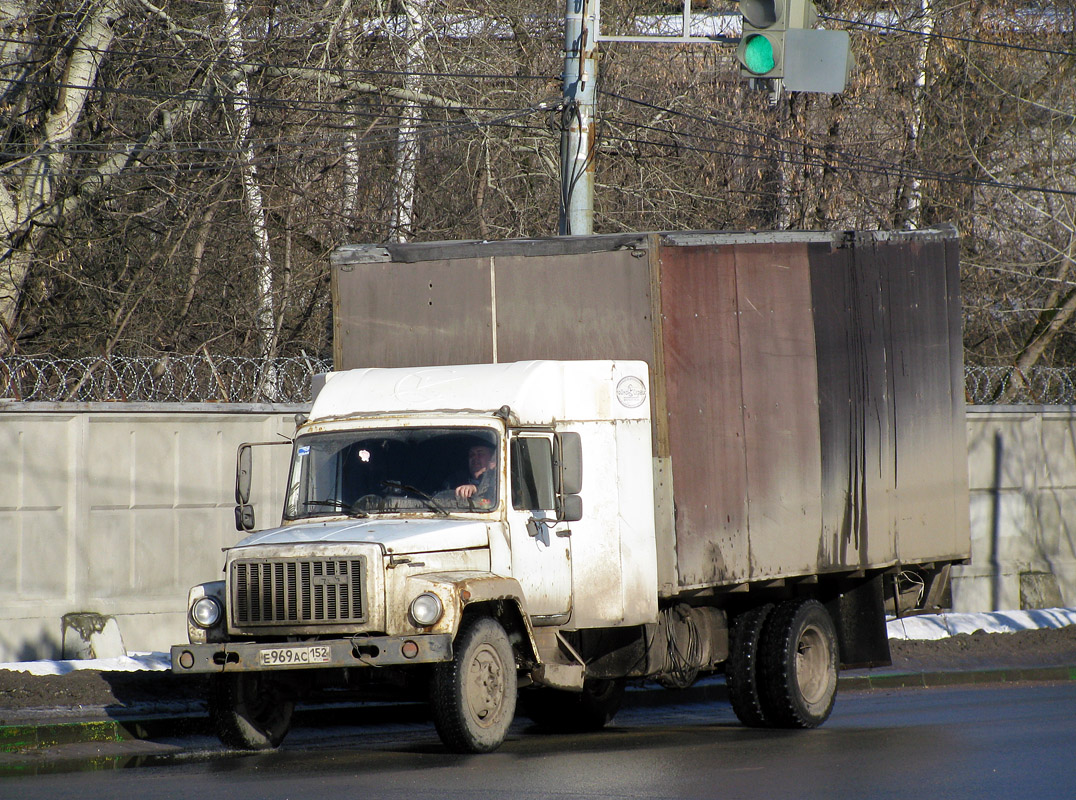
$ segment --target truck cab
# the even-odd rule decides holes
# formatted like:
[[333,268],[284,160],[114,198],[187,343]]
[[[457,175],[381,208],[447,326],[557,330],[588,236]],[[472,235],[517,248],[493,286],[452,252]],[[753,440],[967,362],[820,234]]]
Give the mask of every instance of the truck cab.
[[[225,579],[195,587],[189,597],[189,644],[172,648],[174,672],[214,674],[211,710],[222,740],[243,747],[276,746],[288,728],[292,688],[312,669],[382,667],[400,671],[433,669],[435,719],[441,736],[453,749],[474,752],[498,746],[512,718],[517,684],[522,682],[583,695],[585,668],[564,632],[654,624],[658,614],[648,366],[640,361],[534,361],[509,364],[358,370],[327,374],[319,382],[310,415],[296,430],[281,526],[252,533],[225,552]],[[249,500],[249,460],[241,451],[236,515],[239,528],[254,527]]]

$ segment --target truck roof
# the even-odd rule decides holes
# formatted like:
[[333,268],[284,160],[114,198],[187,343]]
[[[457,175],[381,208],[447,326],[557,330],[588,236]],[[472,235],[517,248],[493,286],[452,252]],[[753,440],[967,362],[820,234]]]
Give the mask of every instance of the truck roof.
[[312,421],[380,414],[417,413],[494,413],[504,406],[510,407],[513,420],[523,425],[548,425],[555,421],[579,421],[621,419],[649,420],[650,413],[648,368],[645,362],[601,360],[569,361],[538,360],[509,363],[380,369],[370,368],[327,373],[316,396],[308,419]]

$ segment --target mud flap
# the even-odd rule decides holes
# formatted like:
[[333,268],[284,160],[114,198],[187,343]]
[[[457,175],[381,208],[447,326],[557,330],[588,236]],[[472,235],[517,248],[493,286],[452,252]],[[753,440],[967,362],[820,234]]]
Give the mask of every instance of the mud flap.
[[888,640],[884,608],[883,575],[879,573],[873,577],[842,583],[838,596],[825,605],[838,629],[840,669],[888,666],[892,663]]

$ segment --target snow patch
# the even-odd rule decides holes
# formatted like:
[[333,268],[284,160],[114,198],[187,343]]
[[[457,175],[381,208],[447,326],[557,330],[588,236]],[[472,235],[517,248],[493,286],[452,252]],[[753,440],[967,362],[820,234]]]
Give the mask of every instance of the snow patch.
[[0,669],[25,672],[35,675],[64,675],[74,671],[90,669],[111,672],[166,671],[171,668],[170,654],[163,652],[146,652],[144,653],[131,653],[126,656],[111,658],[103,658],[79,660],[37,661],[0,663]]
[[1058,628],[1076,624],[1076,608],[1055,608],[1034,610],[973,613],[949,613],[913,616],[889,620],[887,626],[889,639],[924,640],[937,640],[960,634],[969,634],[980,630],[989,633],[1007,633],[1033,629]]

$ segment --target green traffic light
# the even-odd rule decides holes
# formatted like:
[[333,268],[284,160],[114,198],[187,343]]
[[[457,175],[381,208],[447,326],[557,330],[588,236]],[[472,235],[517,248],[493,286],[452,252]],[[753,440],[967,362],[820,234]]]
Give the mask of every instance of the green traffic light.
[[743,50],[743,62],[749,71],[759,75],[769,72],[774,69],[775,65],[774,49],[772,44],[766,36],[757,34],[747,37]]

